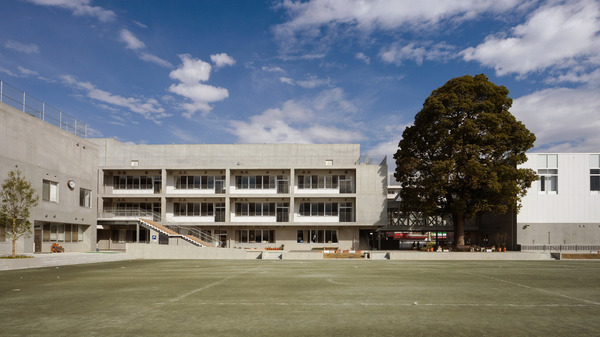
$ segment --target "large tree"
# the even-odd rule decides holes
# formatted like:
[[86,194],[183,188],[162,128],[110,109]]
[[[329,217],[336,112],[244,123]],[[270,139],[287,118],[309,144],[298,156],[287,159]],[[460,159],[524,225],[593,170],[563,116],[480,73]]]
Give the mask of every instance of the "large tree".
[[12,257],[15,258],[15,248],[16,242],[21,236],[29,237],[31,234],[31,224],[29,220],[30,212],[30,208],[37,206],[39,198],[34,188],[32,188],[31,183],[21,176],[21,172],[18,170],[9,172],[9,175],[2,185],[0,192],[0,218],[1,224],[10,235],[12,242]]
[[536,178],[535,171],[516,167],[526,161],[526,151],[534,146],[535,136],[509,112],[512,102],[505,87],[494,85],[483,73],[473,77],[469,75],[452,79],[436,90],[425,100],[422,110],[416,114],[414,124],[404,130],[398,150],[394,156],[397,165],[395,177],[402,187],[400,194],[402,211],[422,212],[427,215],[451,215],[454,223],[455,236],[454,246],[464,245],[464,221],[481,212],[503,214],[509,211],[518,211],[521,198]]

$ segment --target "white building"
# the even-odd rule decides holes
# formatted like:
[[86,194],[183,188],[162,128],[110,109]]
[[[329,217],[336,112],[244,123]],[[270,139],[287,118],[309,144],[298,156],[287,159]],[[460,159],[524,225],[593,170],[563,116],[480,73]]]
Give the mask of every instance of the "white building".
[[567,246],[561,249],[575,249],[575,246],[600,246],[600,153],[529,153],[527,162],[521,166],[537,171],[539,177],[538,181],[534,182],[522,201],[522,207],[517,217],[517,225],[516,229],[517,241],[523,249],[542,249],[546,246]]

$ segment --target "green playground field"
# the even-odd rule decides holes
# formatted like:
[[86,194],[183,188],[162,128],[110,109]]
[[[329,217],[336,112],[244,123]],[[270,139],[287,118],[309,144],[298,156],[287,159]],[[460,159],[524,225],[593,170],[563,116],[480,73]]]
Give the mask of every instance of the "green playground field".
[[4,271],[0,272],[0,335],[55,336],[111,336],[115,335],[166,336],[174,335],[229,336],[418,336],[432,335],[456,336],[600,336],[600,263],[593,261],[537,261],[533,262],[465,261],[370,261],[345,260],[325,261],[291,261],[143,260]]

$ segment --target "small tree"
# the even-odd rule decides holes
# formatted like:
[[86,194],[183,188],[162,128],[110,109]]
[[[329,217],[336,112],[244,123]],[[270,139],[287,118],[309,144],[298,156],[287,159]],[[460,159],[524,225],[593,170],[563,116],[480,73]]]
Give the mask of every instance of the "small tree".
[[21,237],[29,237],[31,234],[31,224],[29,220],[30,212],[30,208],[34,207],[38,205],[39,197],[29,181],[22,177],[20,170],[9,172],[9,175],[2,185],[0,192],[0,200],[1,204],[0,211],[0,220],[7,233],[9,233],[12,240],[12,257],[15,258],[15,249],[16,241]]
[[464,245],[464,226],[466,218],[472,218],[481,211],[502,214],[511,211],[518,211],[520,198],[537,178],[535,171],[516,167],[527,160],[526,151],[534,146],[535,136],[509,112],[512,102],[505,87],[492,84],[485,75],[465,76],[452,79],[432,93],[425,101],[422,109],[415,117],[414,124],[404,130],[398,150],[394,156],[397,165],[395,177],[401,184],[402,211],[422,212],[427,215],[452,215],[455,233],[454,246]]

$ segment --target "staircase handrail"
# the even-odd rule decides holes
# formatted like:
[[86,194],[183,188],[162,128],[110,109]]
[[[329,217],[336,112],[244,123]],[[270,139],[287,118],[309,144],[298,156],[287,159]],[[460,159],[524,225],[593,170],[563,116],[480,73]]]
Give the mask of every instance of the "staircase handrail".
[[148,210],[139,208],[121,209],[111,207],[105,208],[100,212],[98,212],[98,218],[104,218],[100,214],[108,213],[119,216],[129,216],[133,218],[150,218],[154,221],[170,229],[183,236],[186,234],[181,234],[181,231],[185,230],[205,242],[214,246],[217,246],[218,241],[214,235],[208,234],[204,231],[197,228],[186,226],[178,225],[171,222],[162,221],[161,214],[152,210]]

